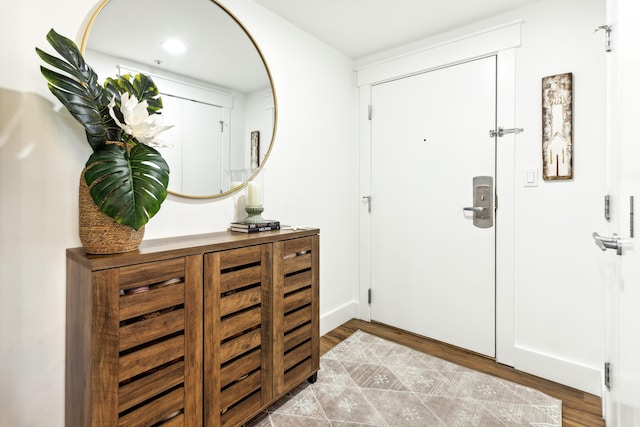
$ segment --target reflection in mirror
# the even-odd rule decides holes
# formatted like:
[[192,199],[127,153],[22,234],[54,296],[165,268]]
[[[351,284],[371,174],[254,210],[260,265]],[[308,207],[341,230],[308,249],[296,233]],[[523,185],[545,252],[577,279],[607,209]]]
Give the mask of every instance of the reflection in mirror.
[[163,101],[164,124],[175,126],[162,134],[160,139],[171,147],[159,149],[171,168],[169,191],[180,196],[203,198],[217,197],[232,191],[230,170],[249,170],[247,177],[259,172],[270,152],[276,124],[275,98],[268,69],[253,40],[237,20],[218,4],[209,0],[106,0],[96,13],[85,34],[81,51],[102,80],[115,74],[142,73],[150,75],[158,87]]

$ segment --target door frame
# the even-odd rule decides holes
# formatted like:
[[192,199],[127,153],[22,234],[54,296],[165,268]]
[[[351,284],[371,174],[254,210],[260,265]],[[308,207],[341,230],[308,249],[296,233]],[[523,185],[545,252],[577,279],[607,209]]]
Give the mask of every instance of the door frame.
[[[371,129],[369,115],[376,112],[371,110],[371,87],[375,84],[432,70],[483,57],[497,55],[497,75],[496,112],[497,126],[515,129],[515,49],[520,46],[521,20],[422,49],[356,68],[357,85],[359,90],[360,170],[360,194],[362,198],[359,227],[359,285],[357,314],[360,319],[371,320],[368,298],[371,285],[371,224],[367,197],[371,192]],[[514,333],[514,304],[515,194],[515,133],[498,138],[496,145],[496,166],[495,189],[499,200],[496,215],[496,264],[496,361],[513,367],[515,342]],[[375,210],[375,199],[370,199],[371,207]]]

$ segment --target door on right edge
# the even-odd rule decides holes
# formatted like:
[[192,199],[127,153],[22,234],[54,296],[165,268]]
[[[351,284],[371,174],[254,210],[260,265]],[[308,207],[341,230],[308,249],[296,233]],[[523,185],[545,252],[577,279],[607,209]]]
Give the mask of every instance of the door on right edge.
[[608,23],[612,28],[612,49],[608,56],[608,111],[607,154],[605,164],[607,179],[607,191],[611,198],[611,217],[605,237],[621,236],[621,255],[615,250],[605,250],[605,361],[610,363],[609,388],[605,388],[603,401],[607,427],[640,426],[640,250],[637,246],[636,239],[640,231],[637,212],[640,205],[640,141],[637,124],[640,116],[640,84],[638,80],[640,73],[640,52],[637,42],[640,38],[640,28],[637,24],[640,19],[640,4],[635,0],[607,0]]

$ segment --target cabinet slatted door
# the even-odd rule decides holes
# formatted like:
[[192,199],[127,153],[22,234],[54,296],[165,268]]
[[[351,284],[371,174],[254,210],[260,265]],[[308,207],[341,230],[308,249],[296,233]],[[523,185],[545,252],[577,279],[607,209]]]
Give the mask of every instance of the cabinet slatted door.
[[[202,280],[201,257],[192,256],[89,272],[77,263],[69,260],[67,274],[73,276],[91,275],[90,281],[75,280],[78,286],[68,288],[67,321],[67,394],[74,399],[67,399],[67,426],[105,425],[114,426],[200,426],[202,405],[202,327],[200,322],[202,307],[200,292]],[[90,391],[82,383],[85,374],[91,374]],[[86,409],[70,408],[83,402]],[[84,363],[87,357],[91,358],[91,364]]]
[[229,427],[242,425],[267,408],[293,387],[315,375],[319,367],[318,304],[318,229],[282,230],[251,234],[224,232],[144,241],[139,250],[121,254],[92,255],[79,248],[67,249],[67,286],[65,392],[65,425],[71,427],[107,426],[200,427]]
[[289,240],[274,243],[274,299],[273,303],[274,317],[274,393],[278,395],[287,391],[306,379],[313,380],[319,368],[319,312],[318,307],[319,295],[319,235]]
[[272,379],[271,360],[272,356],[271,323],[271,275],[271,243],[205,254],[205,360],[205,426],[235,426],[241,424],[249,416],[257,414],[272,398]]

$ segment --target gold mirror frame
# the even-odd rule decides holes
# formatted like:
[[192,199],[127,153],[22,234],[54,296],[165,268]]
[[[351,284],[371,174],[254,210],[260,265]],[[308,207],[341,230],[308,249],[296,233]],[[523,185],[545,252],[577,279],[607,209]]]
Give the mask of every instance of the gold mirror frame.
[[[230,18],[242,31],[248,38],[260,58],[267,76],[273,98],[273,127],[267,151],[258,167],[251,171],[248,178],[240,185],[225,191],[218,194],[204,195],[192,195],[180,193],[169,189],[168,193],[176,196],[194,199],[209,199],[222,198],[245,188],[248,182],[252,180],[255,176],[259,174],[270,155],[274,145],[276,136],[278,121],[278,108],[275,88],[270,70],[262,52],[252,36],[237,17],[216,0],[209,0],[212,4],[212,6],[216,6]],[[103,0],[89,20],[83,36],[80,50],[84,56],[92,28],[101,11],[110,3],[118,0]],[[114,31],[118,30],[117,26],[114,26]],[[99,76],[102,79],[106,76]],[[245,169],[249,169],[248,165]]]

